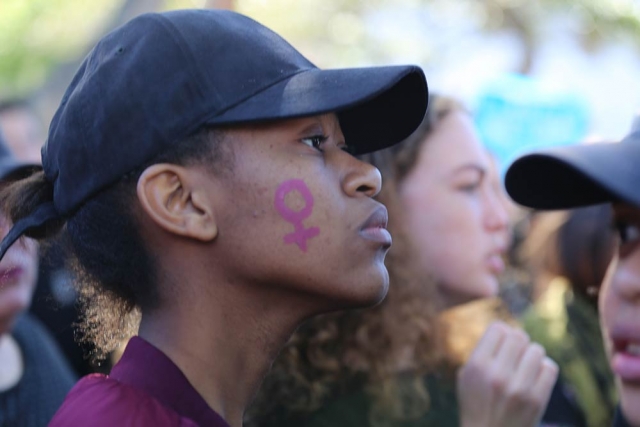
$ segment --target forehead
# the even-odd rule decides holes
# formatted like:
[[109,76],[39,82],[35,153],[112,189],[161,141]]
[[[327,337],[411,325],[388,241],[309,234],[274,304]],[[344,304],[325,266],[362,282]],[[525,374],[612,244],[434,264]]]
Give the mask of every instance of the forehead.
[[229,129],[230,133],[241,134],[256,136],[269,134],[290,133],[298,133],[308,131],[315,131],[334,136],[338,135],[342,136],[342,132],[340,126],[337,115],[334,112],[315,116],[274,121],[250,124]]
[[482,144],[475,129],[472,119],[467,113],[460,111],[455,111],[450,113],[437,124],[432,132],[427,136],[419,153],[418,167],[423,167],[432,171],[443,171],[469,164],[474,164],[486,169],[491,167],[489,156]]

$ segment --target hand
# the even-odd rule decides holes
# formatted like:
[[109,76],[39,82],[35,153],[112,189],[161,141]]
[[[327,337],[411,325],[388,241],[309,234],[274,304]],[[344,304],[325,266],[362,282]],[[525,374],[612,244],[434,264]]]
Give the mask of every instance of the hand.
[[530,427],[537,426],[547,404],[558,374],[558,368],[555,362],[546,357],[544,349],[537,343],[530,343],[529,337],[522,330],[511,327],[501,322],[495,322],[487,330],[472,354],[469,360],[459,371],[457,381],[457,393],[460,406],[461,427]]

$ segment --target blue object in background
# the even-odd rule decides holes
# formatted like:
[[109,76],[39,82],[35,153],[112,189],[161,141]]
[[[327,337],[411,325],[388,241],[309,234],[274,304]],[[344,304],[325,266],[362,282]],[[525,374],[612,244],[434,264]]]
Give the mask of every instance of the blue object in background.
[[578,94],[563,90],[549,87],[534,79],[525,76],[509,74],[494,80],[481,91],[476,105],[475,120],[481,137],[486,146],[496,157],[502,170],[518,155],[533,149],[578,143],[587,136],[589,116],[585,103]]

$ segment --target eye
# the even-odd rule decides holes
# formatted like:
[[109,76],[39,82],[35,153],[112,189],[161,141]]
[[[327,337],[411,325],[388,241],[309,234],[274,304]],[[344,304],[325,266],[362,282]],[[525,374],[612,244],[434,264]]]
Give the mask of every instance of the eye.
[[464,192],[472,193],[476,191],[480,188],[481,184],[481,181],[475,181],[475,182],[464,184],[459,187],[460,190]]
[[301,139],[301,142],[306,145],[319,151],[322,151],[322,145],[328,138],[327,136],[323,135],[316,135],[307,137]]
[[618,234],[620,238],[621,244],[629,244],[634,242],[640,238],[640,228],[636,225],[620,221],[615,221],[614,227]]

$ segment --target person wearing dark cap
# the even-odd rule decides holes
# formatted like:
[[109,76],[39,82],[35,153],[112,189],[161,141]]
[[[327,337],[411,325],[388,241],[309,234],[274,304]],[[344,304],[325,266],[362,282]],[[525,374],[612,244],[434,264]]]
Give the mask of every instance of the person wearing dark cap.
[[89,375],[75,386],[52,421],[51,426],[151,425],[156,426],[241,426],[243,412],[277,352],[301,321],[320,313],[375,304],[385,296],[389,281],[383,260],[390,244],[385,207],[371,199],[381,189],[379,170],[353,157],[403,141],[420,123],[426,110],[427,88],[423,72],[414,65],[320,71],[279,36],[244,15],[218,10],[186,10],[142,15],[104,37],[83,62],[55,113],[42,154],[43,171],[16,183],[1,195],[15,225],[0,245],[0,254],[22,235],[45,239],[62,226],[74,257],[78,288],[85,301],[86,332],[103,351],[121,338],[127,325],[137,326],[133,315],[141,313],[138,336],[132,338],[110,376]]
[[640,127],[637,120],[631,132],[619,143],[604,143],[556,148],[525,155],[514,162],[508,170],[505,179],[506,189],[515,201],[525,206],[540,209],[568,209],[583,206],[610,203],[613,208],[613,224],[619,235],[616,255],[609,268],[601,288],[599,298],[599,311],[605,344],[611,367],[616,377],[617,388],[620,399],[620,408],[614,422],[615,427],[640,426],[640,166]]
[[[38,275],[38,244],[32,239],[24,238],[10,248],[0,263],[0,426],[25,427],[44,427],[49,422],[76,380],[71,368],[63,357],[60,350],[42,324],[27,311],[32,299]],[[10,182],[31,173],[36,166],[19,162],[12,157],[0,134],[0,187],[4,187]],[[0,213],[0,231],[3,237],[9,231],[9,225],[5,216]]]

